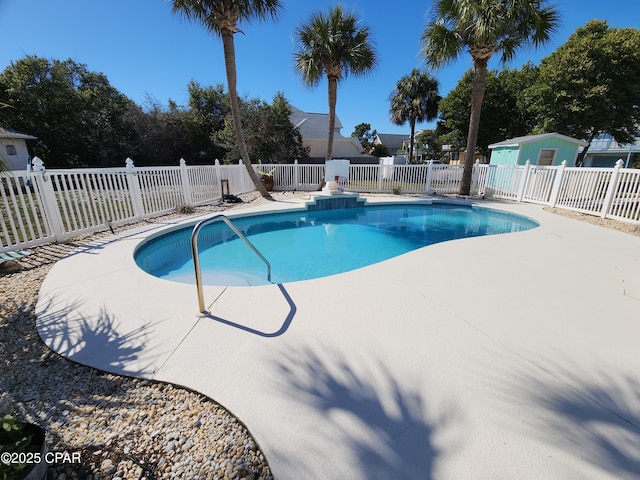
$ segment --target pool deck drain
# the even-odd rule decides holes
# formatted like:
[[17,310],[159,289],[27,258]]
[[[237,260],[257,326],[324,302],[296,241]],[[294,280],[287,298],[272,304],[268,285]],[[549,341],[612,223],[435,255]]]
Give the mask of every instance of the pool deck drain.
[[[256,287],[206,287],[205,296],[211,316],[197,316],[196,287],[160,280],[137,269],[132,250],[150,231],[132,231],[82,250],[56,263],[42,285],[37,308],[38,332],[50,348],[78,362],[116,373],[170,382],[192,388],[221,403],[245,423],[265,453],[276,480],[319,479],[495,479],[636,478],[640,469],[640,303],[638,289],[640,270],[640,238],[550,214],[537,205],[481,202],[485,206],[534,217],[542,226],[525,232],[464,239],[429,246],[381,263],[339,275],[307,281]],[[279,202],[268,209],[292,207]]]

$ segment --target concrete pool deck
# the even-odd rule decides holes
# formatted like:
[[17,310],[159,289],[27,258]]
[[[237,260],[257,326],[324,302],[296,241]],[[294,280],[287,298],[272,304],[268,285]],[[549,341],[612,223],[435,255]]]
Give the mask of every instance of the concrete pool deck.
[[[265,454],[276,480],[321,479],[638,479],[640,472],[640,238],[549,213],[537,205],[482,201],[482,205],[525,215],[540,221],[540,227],[524,232],[465,239],[433,245],[359,270],[315,280],[257,287],[205,287],[205,296],[211,315],[198,317],[196,287],[161,280],[139,270],[132,258],[135,246],[158,227],[129,231],[81,249],[56,264],[44,281],[36,310],[38,331],[48,347],[71,359],[103,370],[182,385],[209,396],[230,410],[247,426]],[[279,202],[236,213],[291,207],[293,203]]]

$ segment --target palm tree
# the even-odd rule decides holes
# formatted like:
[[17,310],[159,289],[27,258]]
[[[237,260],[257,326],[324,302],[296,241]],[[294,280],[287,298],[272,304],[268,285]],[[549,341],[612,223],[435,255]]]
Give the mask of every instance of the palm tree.
[[304,23],[295,30],[297,49],[294,54],[296,67],[306,85],[316,87],[325,75],[328,81],[329,127],[326,160],[332,159],[335,123],[335,109],[337,101],[337,83],[349,75],[366,75],[374,69],[377,63],[377,54],[370,40],[370,30],[368,26],[362,25],[356,14],[344,12],[341,6],[337,5],[326,14],[320,13],[313,14],[307,23]]
[[435,0],[433,19],[427,24],[422,36],[422,54],[428,65],[436,68],[455,60],[460,56],[463,51],[468,51],[472,58],[474,71],[470,118],[465,158],[464,171],[459,194],[469,195],[481,108],[484,96],[488,60],[496,53],[502,53],[501,62],[506,62],[514,58],[516,50],[525,46],[537,47],[546,43],[559,24],[559,14],[554,5],[545,6],[546,0]]
[[404,125],[408,120],[410,127],[410,138],[409,163],[413,159],[415,128],[417,122],[431,121],[437,117],[439,97],[437,80],[427,73],[414,68],[409,75],[401,77],[390,97],[390,107],[391,121],[397,125]]
[[236,84],[237,82],[234,37],[235,33],[243,33],[238,25],[243,22],[247,22],[253,19],[261,20],[276,19],[282,8],[280,0],[172,0],[172,13],[181,13],[189,19],[199,22],[214,35],[222,38],[224,52],[225,64],[234,129],[242,158],[248,173],[256,188],[264,198],[271,199],[271,198],[251,164],[246,142],[242,129]]

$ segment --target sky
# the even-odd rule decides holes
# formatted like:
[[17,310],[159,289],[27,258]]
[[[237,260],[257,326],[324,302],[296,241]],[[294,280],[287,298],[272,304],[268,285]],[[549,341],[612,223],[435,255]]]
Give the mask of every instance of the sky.
[[[171,13],[170,0],[0,0],[0,31],[3,37],[0,47],[0,71],[28,55],[60,60],[70,59],[87,66],[89,70],[105,74],[112,86],[141,106],[149,97],[164,105],[171,99],[181,105],[186,105],[188,100],[187,84],[193,79],[203,86],[226,84],[222,42],[199,25]],[[348,77],[339,84],[336,112],[343,126],[341,133],[349,137],[356,125],[366,122],[379,133],[409,134],[409,125],[397,126],[389,120],[389,97],[399,79],[415,68],[425,69],[426,65],[420,58],[420,37],[431,14],[432,0],[342,0],[281,0],[284,8],[277,22],[254,22],[242,26],[244,34],[235,35],[238,88],[240,95],[270,101],[281,91],[292,105],[306,112],[328,113],[326,80],[313,89],[306,87],[294,68],[294,29],[308,20],[313,12],[325,12],[338,3],[356,14],[371,30],[372,40],[378,54],[378,67],[366,77]],[[554,0],[561,15],[561,24],[549,44],[539,50],[521,49],[508,67],[517,68],[528,61],[537,64],[566,41],[573,32],[591,19],[606,19],[610,27],[640,27],[640,2],[636,0]],[[431,72],[439,82],[439,93],[444,98],[471,65],[470,55],[464,53],[458,61]],[[489,68],[502,68],[496,59],[490,63]],[[435,128],[432,122],[418,128]]]

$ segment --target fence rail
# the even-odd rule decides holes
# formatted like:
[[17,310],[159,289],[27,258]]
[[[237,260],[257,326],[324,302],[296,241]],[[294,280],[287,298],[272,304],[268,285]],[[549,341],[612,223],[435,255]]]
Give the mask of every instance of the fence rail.
[[[41,160],[37,158],[33,162],[33,171],[11,172],[0,175],[0,212],[2,216],[0,235],[0,252],[11,251],[67,238],[116,225],[131,223],[171,212],[183,206],[193,206],[222,201],[223,193],[235,195],[253,191],[254,187],[243,165],[223,165],[187,166],[183,159],[177,167],[136,167],[129,158],[123,168],[94,169],[46,170]],[[514,166],[474,165],[471,194],[491,198],[536,203],[628,222],[640,223],[640,169],[623,169],[621,160],[612,168],[579,168],[562,166]],[[432,194],[457,194],[464,166],[433,164],[420,165],[373,165],[351,164],[346,187],[348,191]],[[260,164],[253,167],[260,173],[273,175],[275,190],[317,190],[324,178],[324,165]]]

